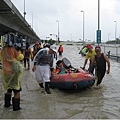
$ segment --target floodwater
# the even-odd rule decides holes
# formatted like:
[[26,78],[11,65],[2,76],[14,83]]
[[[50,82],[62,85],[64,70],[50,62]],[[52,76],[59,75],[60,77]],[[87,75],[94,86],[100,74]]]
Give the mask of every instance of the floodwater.
[[[46,118],[55,119],[120,119],[120,81],[119,77],[120,71],[120,63],[117,62],[113,60],[110,60],[111,64],[111,72],[110,74],[105,76],[101,85],[103,87],[99,89],[97,89],[93,88],[75,92],[69,91],[61,91],[57,89],[51,89],[52,94],[47,94],[41,91],[41,90],[35,79],[34,73],[32,71],[24,70],[24,73],[22,81],[21,103],[21,106],[22,110],[18,111],[12,111],[12,107],[8,108],[4,108],[4,102],[3,100],[4,96],[4,92],[2,88],[2,83],[0,77],[0,118],[5,119],[48,119]],[[78,68],[83,65],[84,61],[85,58],[80,55],[78,47],[76,45],[70,46],[65,45],[64,48],[64,52],[63,57],[67,57],[71,62],[74,67]],[[57,57],[61,60],[62,58]]]

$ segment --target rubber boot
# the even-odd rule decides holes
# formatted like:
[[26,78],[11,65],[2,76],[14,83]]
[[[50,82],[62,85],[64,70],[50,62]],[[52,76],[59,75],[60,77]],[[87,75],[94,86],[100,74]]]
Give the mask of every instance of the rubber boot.
[[10,101],[11,103],[11,94],[5,94],[4,100],[5,104],[4,107],[10,107],[11,105]]
[[14,98],[13,96],[12,100],[13,106],[13,111],[21,110],[20,105],[20,98]]
[[47,94],[51,94],[50,87],[49,88],[50,82],[45,82],[45,92],[46,90]]
[[44,88],[43,83],[39,83],[39,86],[42,88]]
[[26,69],[26,63],[24,63],[24,69]]

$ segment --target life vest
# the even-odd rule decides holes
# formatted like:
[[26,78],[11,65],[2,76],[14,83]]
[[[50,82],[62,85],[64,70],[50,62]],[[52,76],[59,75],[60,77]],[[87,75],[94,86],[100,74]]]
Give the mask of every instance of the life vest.
[[66,73],[65,68],[60,68],[60,67],[56,65],[56,71],[55,72],[59,74],[65,74]]
[[63,48],[64,47],[60,46],[58,51],[61,52],[63,52]]
[[56,71],[58,74],[65,74],[66,72],[64,68],[57,68]]

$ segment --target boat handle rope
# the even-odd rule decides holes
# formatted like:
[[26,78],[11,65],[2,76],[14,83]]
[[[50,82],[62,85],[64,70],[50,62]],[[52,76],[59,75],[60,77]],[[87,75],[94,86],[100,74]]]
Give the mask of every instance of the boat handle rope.
[[75,89],[79,88],[77,87],[77,83],[74,84]]
[[75,89],[79,89],[78,88],[77,84],[80,82],[76,82],[74,85]]

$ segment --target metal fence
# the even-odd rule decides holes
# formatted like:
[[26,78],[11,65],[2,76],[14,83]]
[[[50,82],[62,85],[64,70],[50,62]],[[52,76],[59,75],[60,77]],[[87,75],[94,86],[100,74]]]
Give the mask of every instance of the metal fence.
[[120,46],[111,46],[113,45],[109,46],[111,45],[108,46],[104,45],[106,46],[101,46],[102,52],[105,52],[103,53],[108,54],[109,50],[110,52],[110,54],[113,55],[120,56]]

